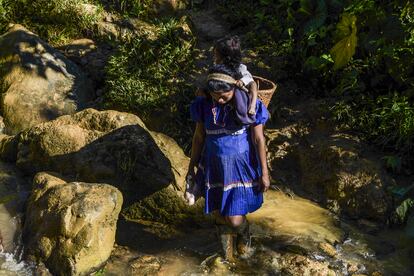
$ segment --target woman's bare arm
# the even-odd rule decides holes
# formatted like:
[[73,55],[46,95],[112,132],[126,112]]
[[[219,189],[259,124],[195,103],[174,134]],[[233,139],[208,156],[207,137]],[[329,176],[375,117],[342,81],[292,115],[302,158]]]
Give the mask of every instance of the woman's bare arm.
[[265,138],[263,132],[263,126],[264,125],[261,124],[250,127],[252,128],[251,134],[252,136],[252,140],[255,146],[256,151],[258,155],[262,171],[262,175],[260,179],[260,183],[262,191],[267,191],[270,185],[269,173],[267,165],[266,153]]
[[191,156],[187,175],[189,175],[190,174],[193,178],[194,176],[194,168],[198,165],[201,155],[202,150],[204,145],[205,135],[204,124],[199,122],[196,125],[196,127],[192,140]]

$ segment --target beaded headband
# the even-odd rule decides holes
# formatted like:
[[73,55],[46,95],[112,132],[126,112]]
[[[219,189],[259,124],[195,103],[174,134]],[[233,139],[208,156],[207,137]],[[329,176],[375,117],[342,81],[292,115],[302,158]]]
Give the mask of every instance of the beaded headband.
[[209,74],[207,80],[216,80],[225,82],[231,84],[235,84],[236,82],[236,80],[230,76],[225,74],[219,73],[211,73],[213,74]]
[[[207,81],[212,80],[216,80],[221,81],[234,85],[236,85],[237,81],[235,79],[228,75],[220,73],[213,73],[208,75]],[[244,91],[248,92],[247,88],[243,86],[237,86]]]

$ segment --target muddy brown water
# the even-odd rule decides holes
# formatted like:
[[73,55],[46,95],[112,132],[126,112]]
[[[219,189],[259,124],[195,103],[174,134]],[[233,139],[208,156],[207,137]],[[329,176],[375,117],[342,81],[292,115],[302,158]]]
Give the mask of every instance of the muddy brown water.
[[[117,244],[109,261],[98,275],[254,275],[286,275],[289,268],[284,267],[284,257],[294,254],[302,256],[333,271],[335,275],[351,275],[356,273],[370,275],[375,272],[379,272],[383,275],[414,275],[413,259],[414,255],[414,238],[409,236],[403,229],[388,229],[375,234],[367,234],[349,223],[339,220],[328,211],[305,199],[298,197],[291,198],[279,192],[271,191],[266,195],[264,207],[249,216],[253,236],[252,240],[256,251],[250,258],[239,260],[236,265],[222,264],[217,256],[219,245],[216,240],[215,231],[210,222],[180,229],[163,224],[141,221],[133,222],[120,219],[117,232]],[[0,223],[7,253],[0,253],[0,275],[34,275],[34,267],[24,262],[18,261],[15,251],[17,245],[16,240],[19,233],[18,212],[13,212],[13,208],[4,203],[0,205]],[[337,256],[331,257],[318,246],[323,243],[332,244]],[[354,271],[349,271],[352,266]]]
[[[201,227],[187,228],[179,230],[160,224],[140,221],[136,222],[120,221],[117,240],[118,245],[104,271],[104,275],[118,275],[122,273],[126,275],[234,275],[297,275],[287,273],[288,269],[284,260],[293,254],[311,260],[313,266],[321,264],[336,275],[344,275],[382,273],[377,275],[414,275],[413,259],[414,249],[414,239],[406,234],[403,229],[386,230],[373,234],[367,234],[350,223],[339,219],[327,210],[308,200],[298,197],[291,198],[280,192],[270,191],[266,196],[264,205],[256,212],[249,215],[253,237],[253,242],[256,252],[250,258],[241,260],[234,266],[221,264],[216,257],[219,248],[213,227],[207,223]],[[334,258],[319,248],[322,243],[331,245],[335,252]]]

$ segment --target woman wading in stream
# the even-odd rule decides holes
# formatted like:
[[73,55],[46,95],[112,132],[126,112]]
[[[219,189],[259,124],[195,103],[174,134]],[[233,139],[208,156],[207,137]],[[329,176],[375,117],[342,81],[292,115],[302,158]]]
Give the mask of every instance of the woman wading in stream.
[[196,129],[192,141],[191,158],[187,178],[193,179],[195,187],[205,198],[205,212],[217,214],[216,223],[225,260],[234,262],[233,247],[233,241],[235,237],[237,251],[241,255],[247,254],[250,247],[250,240],[249,225],[245,215],[259,209],[263,202],[263,192],[267,190],[270,184],[266,160],[265,143],[263,132],[263,126],[268,118],[268,111],[260,100],[256,100],[256,121],[251,125],[242,124],[235,114],[235,105],[239,104],[234,96],[238,92],[235,83],[239,77],[237,72],[223,65],[216,65],[210,69],[206,89],[207,97],[197,97],[190,107],[191,118],[196,122]]

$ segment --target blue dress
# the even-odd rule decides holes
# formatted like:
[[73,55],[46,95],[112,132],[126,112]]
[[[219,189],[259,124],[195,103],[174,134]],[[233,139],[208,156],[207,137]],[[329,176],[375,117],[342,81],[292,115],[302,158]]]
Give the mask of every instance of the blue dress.
[[[237,123],[231,104],[220,105],[210,98],[202,97],[197,97],[192,103],[190,107],[191,118],[195,121],[204,123],[205,130],[206,134],[204,146],[195,179],[196,184],[202,190],[205,197],[205,212],[208,213],[218,209],[221,215],[226,216],[244,215],[260,208],[263,202],[263,194],[259,190],[259,179],[261,175],[261,169],[259,159],[252,142],[249,126],[243,126]],[[256,122],[252,125],[265,124],[269,117],[267,109],[261,101],[257,99],[256,106]]]

